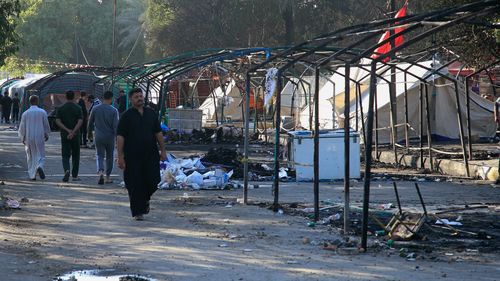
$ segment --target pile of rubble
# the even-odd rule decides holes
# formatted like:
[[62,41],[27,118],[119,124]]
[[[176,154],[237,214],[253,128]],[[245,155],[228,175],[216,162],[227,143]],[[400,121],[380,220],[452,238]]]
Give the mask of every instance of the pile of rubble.
[[244,129],[229,125],[222,125],[214,129],[208,128],[204,128],[200,130],[195,129],[189,130],[168,129],[167,127],[163,127],[164,135],[164,139],[165,143],[170,144],[186,143],[195,144],[227,143],[243,143],[244,133],[243,135],[243,130]]

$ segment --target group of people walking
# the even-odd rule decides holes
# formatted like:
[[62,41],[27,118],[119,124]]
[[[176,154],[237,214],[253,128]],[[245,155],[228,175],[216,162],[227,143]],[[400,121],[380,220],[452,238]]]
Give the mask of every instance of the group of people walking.
[[17,92],[13,94],[15,95],[11,98],[8,93],[9,92],[5,92],[4,95],[0,95],[0,104],[1,112],[0,121],[3,123],[10,124],[10,122],[17,123],[19,120],[20,100]]
[[[60,129],[62,162],[64,173],[62,182],[68,182],[71,176],[73,181],[79,181],[80,147],[87,139],[93,139],[95,145],[97,162],[98,184],[112,183],[111,174],[113,169],[115,144],[117,151],[117,161],[119,168],[123,170],[125,185],[128,191],[132,216],[137,220],[142,220],[144,215],[149,213],[149,202],[160,181],[159,166],[160,159],[165,160],[166,156],[161,129],[157,113],[153,109],[144,106],[144,97],[141,89],[135,88],[128,93],[128,99],[132,106],[126,111],[126,97],[121,90],[117,108],[113,107],[113,93],[108,91],[103,94],[103,103],[94,97],[87,100],[92,104],[88,110],[85,101],[86,94],[82,93],[79,101],[75,102],[75,94],[72,90],[65,92],[67,102],[56,110],[56,124]],[[46,178],[44,169],[45,155],[45,142],[49,139],[50,129],[46,111],[38,107],[39,101],[38,96],[34,95],[29,98],[30,108],[22,114],[19,130],[19,135],[25,147],[28,166],[28,174],[31,180],[36,180],[37,174],[40,179]]]

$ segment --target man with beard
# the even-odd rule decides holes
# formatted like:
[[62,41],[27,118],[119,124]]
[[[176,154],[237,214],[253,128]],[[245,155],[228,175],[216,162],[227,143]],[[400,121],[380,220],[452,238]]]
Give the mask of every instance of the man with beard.
[[160,125],[157,114],[151,109],[144,106],[144,97],[141,89],[135,88],[130,91],[128,95],[132,107],[123,113],[118,125],[117,136],[118,164],[119,168],[124,170],[124,176],[125,186],[128,191],[132,215],[135,220],[144,220],[143,215],[149,214],[149,202],[152,195],[156,190],[157,186],[160,181],[159,166],[159,160],[166,160],[166,155],[163,138]]

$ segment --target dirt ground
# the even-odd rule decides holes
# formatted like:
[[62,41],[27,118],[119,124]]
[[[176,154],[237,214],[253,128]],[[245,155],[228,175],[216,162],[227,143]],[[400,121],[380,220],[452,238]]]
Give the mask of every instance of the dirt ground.
[[[50,280],[57,275],[75,270],[92,269],[114,269],[122,273],[134,273],[150,276],[156,280],[440,280],[500,280],[500,251],[498,247],[500,190],[489,183],[449,181],[436,182],[431,180],[419,182],[429,212],[438,212],[450,208],[463,208],[467,205],[484,207],[469,210],[463,216],[463,224],[481,223],[475,232],[484,231],[486,237],[472,239],[458,238],[445,243],[439,235],[429,235],[426,241],[396,244],[393,249],[387,248],[385,238],[370,236],[370,246],[367,253],[359,253],[350,248],[324,249],[324,245],[336,240],[356,247],[359,237],[351,235],[346,243],[337,224],[306,226],[310,219],[299,211],[313,203],[312,184],[289,182],[281,184],[280,200],[285,206],[285,214],[276,214],[265,208],[272,201],[271,182],[258,182],[259,188],[248,190],[252,205],[237,204],[237,199],[242,197],[242,190],[204,191],[158,190],[153,197],[151,214],[143,222],[131,220],[126,191],[117,184],[100,186],[96,185],[94,150],[82,149],[81,172],[82,181],[77,183],[61,183],[62,172],[58,134],[53,132],[47,146],[46,172],[47,180],[34,182],[27,179],[24,151],[15,131],[0,125],[0,177],[6,185],[0,185],[0,194],[19,200],[26,197],[19,210],[0,210],[0,280]],[[374,206],[395,201],[391,179],[380,178],[372,184],[371,200]],[[421,211],[419,200],[414,188],[414,182],[399,180],[398,185],[403,207],[407,211]],[[343,183],[320,185],[322,206],[343,204]],[[354,207],[360,206],[362,198],[362,182],[352,185],[351,197]],[[191,154],[201,147],[176,146],[169,149],[175,154]],[[457,219],[457,212],[442,214],[443,218]],[[120,181],[119,169],[114,169],[115,181]]]

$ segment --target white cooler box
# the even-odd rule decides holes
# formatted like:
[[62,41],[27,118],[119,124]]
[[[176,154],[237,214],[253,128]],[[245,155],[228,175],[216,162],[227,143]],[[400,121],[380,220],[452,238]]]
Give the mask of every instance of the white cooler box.
[[[338,130],[321,131],[319,138],[319,176],[320,180],[325,181],[344,179],[344,129],[336,129]],[[311,131],[289,131],[288,148],[289,159],[292,168],[295,168],[297,181],[309,181],[313,180],[314,170],[313,171],[314,141]],[[358,131],[350,130],[350,178],[360,178],[360,141]]]

